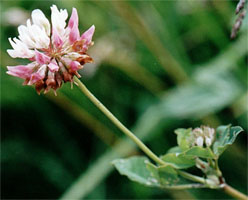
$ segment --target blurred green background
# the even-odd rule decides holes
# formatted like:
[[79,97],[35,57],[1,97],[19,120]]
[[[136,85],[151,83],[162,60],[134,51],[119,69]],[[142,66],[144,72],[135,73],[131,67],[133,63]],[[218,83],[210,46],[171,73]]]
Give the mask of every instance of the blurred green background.
[[[247,27],[247,16],[236,40],[230,40],[230,32],[235,20],[235,1],[209,1],[205,0],[195,1],[31,1],[1,1],[1,155],[1,199],[56,199],[62,197],[66,199],[228,199],[229,197],[220,191],[205,189],[196,189],[184,191],[164,191],[139,185],[118,174],[110,163],[114,159],[142,153],[83,95],[75,85],[72,91],[69,83],[59,89],[57,98],[51,93],[38,96],[32,87],[22,86],[22,80],[6,75],[6,67],[28,62],[21,59],[13,59],[6,54],[6,49],[11,48],[7,38],[18,36],[17,25],[25,23],[33,9],[40,8],[50,19],[50,5],[55,4],[60,8],[66,8],[70,16],[72,7],[77,8],[79,15],[80,30],[85,32],[93,23],[96,27],[94,38],[95,44],[89,51],[95,62],[84,67],[80,72],[83,81],[95,96],[158,155],[164,154],[169,148],[176,145],[176,137],[173,131],[179,127],[195,127],[205,124],[214,127],[223,124],[241,125],[247,133],[247,57],[248,48]],[[236,143],[226,151],[220,160],[220,167],[228,184],[247,194],[247,134],[243,133],[238,136]],[[200,175],[200,171],[193,168],[192,173]]]

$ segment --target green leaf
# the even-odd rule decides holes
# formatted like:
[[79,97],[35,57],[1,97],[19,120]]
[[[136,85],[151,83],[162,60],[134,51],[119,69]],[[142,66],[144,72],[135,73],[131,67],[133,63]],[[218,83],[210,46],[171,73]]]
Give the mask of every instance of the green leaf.
[[183,153],[179,154],[180,153],[169,153],[161,157],[162,160],[166,162],[171,164],[174,168],[181,169],[183,169],[191,167],[195,165],[195,160],[192,156],[188,156]]
[[[119,159],[115,160],[112,162],[119,172],[121,174],[126,176],[131,180],[142,184],[148,186],[154,187],[158,187],[160,186],[159,181],[156,180],[152,175],[150,171],[146,168],[148,162],[149,164],[149,160],[145,157],[139,157],[135,156],[127,159]],[[155,173],[155,168],[153,168],[152,172]],[[151,169],[151,167],[153,165],[149,165]]]
[[[183,152],[180,152],[178,147],[174,147],[173,149],[170,149],[170,152],[161,157],[161,159],[168,163],[170,163],[174,168],[179,169],[183,169],[191,167],[195,165],[196,164],[195,159],[196,157],[205,158],[213,158],[217,157],[215,155],[210,148],[205,148],[197,146],[194,146]],[[174,151],[175,153],[172,152]]]
[[151,174],[151,176],[157,180],[159,180],[160,179],[158,171],[157,166],[151,163],[152,162],[147,162],[146,165],[147,170],[148,169]]
[[171,148],[166,152],[169,153],[182,153],[182,151],[180,147],[178,146],[176,146]]
[[158,172],[160,183],[162,186],[175,185],[179,182],[180,179],[179,179],[176,171],[173,167],[169,166],[162,166],[157,168],[158,170]]
[[197,146],[195,146],[193,147],[188,150],[182,153],[186,154],[185,155],[197,157],[206,158],[215,158],[215,156],[211,149],[209,148],[205,148]]
[[131,180],[150,187],[157,187],[165,189],[166,188],[174,188],[189,187],[191,183],[186,180],[182,177],[179,177],[176,170],[171,166],[157,166],[153,164],[145,157],[139,157],[135,156],[130,158],[124,159],[119,159],[115,160],[112,162],[119,172],[121,174],[126,176]]
[[158,167],[149,162],[147,164],[147,168],[150,172],[153,178],[154,178],[153,181],[158,181],[160,185],[160,187],[165,188],[169,187],[168,186],[172,187],[175,186],[179,186],[183,184],[188,183],[183,178],[179,178],[176,170],[171,166],[158,166]]
[[189,149],[193,142],[192,131],[192,129],[191,128],[187,129],[179,128],[181,129],[176,129],[175,132],[177,135],[177,142],[179,146],[183,151]]
[[178,184],[181,179],[179,179],[179,178],[176,171],[173,167],[169,166],[160,166],[158,167],[149,162],[148,161],[147,166],[146,164],[147,168],[150,172],[152,177],[153,177],[150,181],[159,183],[159,187],[162,188],[166,188],[169,186],[176,186],[181,185],[182,182],[185,184],[186,183],[182,181]]
[[216,129],[216,139],[213,145],[213,150],[215,155],[219,156],[223,153],[228,146],[229,145],[233,144],[235,140],[239,133],[243,131],[244,130],[240,127],[239,126],[231,127],[231,125],[226,125],[228,126],[221,126]]

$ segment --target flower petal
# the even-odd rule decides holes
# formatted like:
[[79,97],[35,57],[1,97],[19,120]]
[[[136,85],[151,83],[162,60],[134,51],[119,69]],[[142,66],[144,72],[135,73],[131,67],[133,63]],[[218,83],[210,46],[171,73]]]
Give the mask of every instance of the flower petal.
[[27,27],[23,25],[20,25],[18,28],[19,35],[19,39],[23,42],[30,48],[35,48],[35,44],[36,45],[34,40],[32,40],[31,35],[30,37],[29,31]]
[[46,74],[47,65],[42,65],[37,72],[36,72],[32,74],[29,82],[28,85],[31,85],[39,81],[44,79]]
[[32,73],[34,69],[37,65],[37,63],[33,63],[35,62],[31,63],[27,65],[23,65],[11,66],[7,66],[8,71],[6,73],[10,75],[18,77],[24,79],[29,78]]
[[23,58],[31,58],[35,55],[33,50],[28,49],[27,45],[23,42],[19,40],[16,38],[13,39],[14,41],[11,40],[11,38],[9,38],[9,41],[11,45],[14,48],[12,49],[8,49],[7,51],[10,56],[14,58],[18,58],[16,57]]
[[43,65],[44,64],[48,64],[50,61],[50,57],[36,50],[35,51],[35,59],[39,64]]
[[197,146],[198,146],[202,147],[204,142],[204,141],[203,137],[200,136],[196,138],[196,142]]
[[62,37],[64,35],[65,31],[66,22],[65,22],[68,16],[67,10],[65,8],[64,10],[60,9],[60,12],[55,4],[51,8],[51,12],[52,12],[51,14],[52,28],[57,30],[59,35]]
[[55,73],[50,71],[48,71],[47,80],[45,81],[46,85],[46,87],[44,91],[44,95],[45,94],[52,88],[55,90],[59,87],[56,82],[55,77]]
[[59,35],[57,29],[54,28],[53,30],[52,37],[53,44],[54,44],[56,48],[61,48],[63,44],[64,43],[62,39]]
[[91,43],[93,35],[95,30],[95,26],[93,24],[89,29],[82,34],[81,39],[84,39],[87,45],[89,45]]
[[50,43],[50,39],[46,32],[44,28],[42,28],[39,26],[35,24],[31,25],[31,22],[29,18],[27,21],[27,27],[30,39],[31,39],[35,42],[35,46],[31,48],[36,48],[40,49],[44,48],[48,48]]
[[57,64],[57,63],[54,58],[49,64],[48,66],[51,72],[55,72],[58,71],[59,67]]
[[72,12],[70,19],[68,23],[68,26],[71,30],[72,29],[74,25],[78,26],[78,14],[76,8],[74,8],[73,7]]
[[76,71],[82,68],[82,67],[79,62],[75,61],[72,61],[69,66],[70,66],[70,70],[72,71]]
[[71,44],[72,44],[80,38],[80,35],[78,27],[75,23],[74,25],[70,32],[69,36],[69,40]]
[[44,28],[48,36],[50,36],[50,24],[48,20],[45,16],[43,12],[41,10],[37,9],[36,9],[34,10],[33,10],[31,15],[33,23],[37,25],[42,28]]

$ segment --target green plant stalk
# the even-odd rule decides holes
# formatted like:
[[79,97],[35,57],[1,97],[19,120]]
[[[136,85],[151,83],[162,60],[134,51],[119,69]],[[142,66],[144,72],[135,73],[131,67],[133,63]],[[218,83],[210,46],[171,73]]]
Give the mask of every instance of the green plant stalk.
[[168,164],[163,161],[148,148],[144,143],[140,141],[138,137],[137,137],[128,129],[106,108],[88,89],[87,88],[79,79],[75,77],[74,80],[75,82],[78,86],[81,91],[94,103],[96,107],[100,109],[113,123],[125,134],[136,143],[145,154],[146,154],[153,160],[157,163],[161,165],[166,165]]
[[[80,80],[76,77],[74,77],[74,81],[75,83],[84,94],[91,100],[94,105],[98,108],[125,134],[137,144],[144,153],[157,163],[164,166],[166,165],[170,165],[161,159],[156,155],[137,137],[119,121],[102,103],[94,96]],[[204,184],[208,185],[208,181],[210,181],[210,180],[199,177],[179,170],[177,170],[179,174],[187,179]],[[248,197],[231,187],[227,185],[225,185],[223,189],[228,194],[232,196],[243,200],[244,199],[248,200]]]
[[215,168],[218,176],[221,177],[222,175],[222,173],[220,169],[219,170],[218,159],[215,159]]
[[204,184],[206,184],[206,179],[205,179],[201,177],[196,176],[186,172],[179,170],[177,170],[178,174],[187,179],[190,180]]
[[182,190],[196,188],[207,188],[207,186],[203,184],[186,184],[184,185],[179,185],[169,186],[165,186],[164,189],[177,190]]
[[223,188],[224,192],[228,194],[236,199],[244,200],[248,200],[248,196],[247,196],[240,192],[230,186],[226,184],[225,185]]

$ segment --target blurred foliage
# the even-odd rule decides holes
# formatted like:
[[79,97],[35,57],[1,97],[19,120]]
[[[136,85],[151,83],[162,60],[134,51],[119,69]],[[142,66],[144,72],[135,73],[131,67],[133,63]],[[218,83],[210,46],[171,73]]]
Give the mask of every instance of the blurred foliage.
[[[72,6],[78,9],[81,33],[93,24],[97,27],[94,37],[95,44],[89,53],[95,60],[94,64],[88,65],[81,71],[82,79],[88,87],[126,126],[130,128],[157,154],[162,154],[177,143],[172,130],[179,127],[188,128],[204,124],[216,127],[222,124],[230,124],[242,126],[247,133],[247,17],[236,40],[229,39],[231,27],[235,19],[235,2],[229,1],[139,1],[44,1],[19,1],[1,1],[1,133],[2,137],[1,150],[1,194],[3,199],[13,198],[22,199],[54,199],[62,197],[93,199],[118,199],[122,198],[143,199],[171,198],[176,199],[226,199],[226,195],[219,191],[203,189],[175,192],[167,190],[161,191],[130,182],[127,178],[118,174],[110,163],[113,159],[141,153],[132,142],[123,137],[122,133],[81,93],[75,85],[72,91],[69,84],[63,86],[58,92],[58,98],[51,94],[38,96],[33,88],[21,85],[22,80],[6,75],[6,66],[25,63],[25,60],[13,59],[7,55],[6,49],[11,48],[7,38],[18,36],[17,27],[22,19],[29,15],[33,9],[39,8],[50,18],[50,6],[55,3],[61,8],[67,8],[70,14]],[[247,192],[247,134],[241,133],[238,137],[236,143],[227,150],[220,159],[220,167],[228,183],[242,192]],[[17,15],[15,9],[21,11]]]

